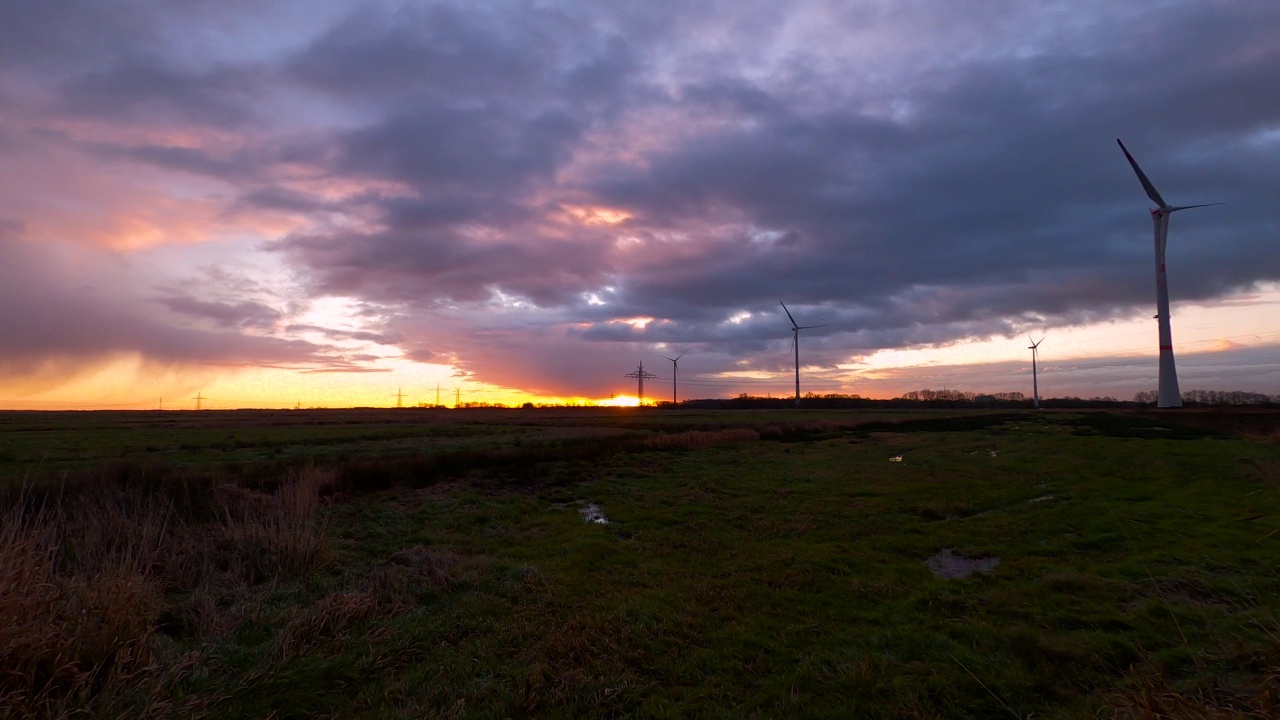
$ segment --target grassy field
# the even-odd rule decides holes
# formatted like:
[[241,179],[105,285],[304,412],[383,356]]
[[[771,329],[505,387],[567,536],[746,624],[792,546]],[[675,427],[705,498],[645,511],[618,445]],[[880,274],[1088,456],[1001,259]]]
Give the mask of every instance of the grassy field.
[[[1176,413],[826,412],[662,412],[626,410],[405,411],[0,414],[0,479],[6,490],[0,555],[0,717],[420,718],[467,717],[1270,718],[1280,712],[1280,414],[1201,411]],[[984,562],[987,571],[952,580],[935,575],[927,561],[940,556]]]

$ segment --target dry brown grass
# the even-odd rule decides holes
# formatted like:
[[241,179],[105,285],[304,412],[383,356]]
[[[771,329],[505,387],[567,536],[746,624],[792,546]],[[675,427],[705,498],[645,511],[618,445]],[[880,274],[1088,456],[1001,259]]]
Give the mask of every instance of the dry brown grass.
[[329,594],[306,609],[293,611],[279,638],[282,660],[288,660],[304,653],[319,643],[340,637],[356,626],[379,614],[379,604],[371,594],[344,592]]
[[327,548],[325,523],[317,515],[320,505],[319,494],[335,482],[334,472],[312,468],[301,472],[282,485],[271,495],[230,485],[219,488],[222,512],[218,528],[222,556],[234,564],[229,568],[251,585],[281,577],[292,577],[302,574],[320,563]]
[[645,440],[645,446],[651,449],[698,449],[726,443],[752,441],[759,440],[761,436],[756,430],[745,428],[736,428],[714,431],[703,431],[697,430],[678,433],[661,434],[650,437]]
[[324,524],[317,514],[319,492],[334,479],[331,473],[304,469],[271,494],[236,488],[220,488],[209,501],[218,509],[217,520],[178,511],[173,500],[149,489],[108,482],[68,485],[53,494],[17,494],[3,512],[0,530],[0,718],[159,717],[198,715],[198,705],[173,706],[167,689],[191,670],[198,658],[158,649],[157,630],[177,628],[199,636],[229,631],[234,625],[213,595],[308,572],[322,560],[327,544]]
[[1280,716],[1280,668],[1273,668],[1263,674],[1257,686],[1233,688],[1220,687],[1190,692],[1179,692],[1171,689],[1162,677],[1157,675],[1143,679],[1136,688],[1114,695],[1110,704],[1115,720],[1272,720]]

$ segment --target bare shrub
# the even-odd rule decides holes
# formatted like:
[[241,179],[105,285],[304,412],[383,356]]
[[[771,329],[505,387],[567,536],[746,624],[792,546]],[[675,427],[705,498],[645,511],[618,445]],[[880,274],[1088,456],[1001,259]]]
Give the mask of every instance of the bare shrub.
[[716,431],[693,431],[656,435],[646,439],[645,444],[647,448],[664,450],[675,449],[698,449],[727,443],[759,440],[761,436],[756,430],[745,428],[736,428]]
[[162,600],[161,589],[149,573],[162,547],[164,507],[127,498],[114,500],[102,494],[89,494],[71,502],[43,503],[30,510],[19,501],[5,511],[0,536],[0,718],[66,717],[88,707],[117,705],[130,695],[133,716],[147,717],[147,707],[162,708],[162,688],[139,680],[154,670],[151,639]]
[[251,583],[300,575],[315,568],[326,552],[325,522],[318,514],[320,493],[333,482],[333,473],[307,467],[291,475],[272,494],[206,483],[183,488],[180,479],[167,478],[161,483],[105,471],[100,483],[83,480],[30,493],[9,494],[0,523],[0,718],[125,717],[193,716],[199,708],[195,700],[175,707],[170,688],[199,662],[194,654],[180,657],[158,651],[157,630],[206,638],[230,631],[237,623],[236,612],[228,610]]

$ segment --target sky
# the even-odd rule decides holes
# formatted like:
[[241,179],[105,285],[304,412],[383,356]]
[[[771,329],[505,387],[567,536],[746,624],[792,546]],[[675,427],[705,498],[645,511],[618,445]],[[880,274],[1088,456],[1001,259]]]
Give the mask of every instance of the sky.
[[6,0],[0,17],[0,408],[58,409],[215,407],[332,407],[431,402],[593,402],[637,395],[628,374],[644,363],[649,398],[670,398],[673,356],[679,359],[681,398],[794,393],[792,334],[781,300],[805,329],[800,335],[802,391],[888,397],[921,388],[1030,393],[1030,338],[1038,338],[1041,395],[1121,398],[1155,388],[1157,345],[1150,203],[1114,140],[1121,138],[1168,201],[1226,204],[1173,215],[1167,257],[1181,388],[1280,392],[1280,4],[1269,0],[1074,1],[830,0],[346,2]]

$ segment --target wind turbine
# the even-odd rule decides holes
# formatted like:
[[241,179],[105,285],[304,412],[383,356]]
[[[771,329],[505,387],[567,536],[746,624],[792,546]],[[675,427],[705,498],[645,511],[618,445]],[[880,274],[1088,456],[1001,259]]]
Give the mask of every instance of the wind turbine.
[[673,405],[677,405],[678,360],[687,353],[687,349],[674,358],[663,356],[661,356],[673,363]]
[[793,335],[793,347],[795,355],[795,398],[796,406],[800,407],[800,370],[798,346],[798,339],[800,330],[817,328],[826,326],[825,324],[812,326],[800,326],[797,324],[784,303],[780,302],[792,325]]
[[1159,335],[1159,386],[1157,408],[1174,408],[1182,406],[1176,373],[1171,335],[1169,301],[1165,260],[1169,217],[1175,211],[1223,204],[1214,203],[1180,206],[1171,206],[1161,196],[1118,137],[1117,141],[1136,174],[1148,196],[1158,206],[1150,211],[1153,219],[1157,294],[1157,315]]
[[1028,348],[1032,351],[1033,367],[1033,394],[1034,408],[1039,409],[1040,406],[1038,392],[1037,367],[1037,361],[1038,347],[1043,341],[1044,337],[1039,341],[1032,341],[1030,334],[1027,339],[1032,343]]

